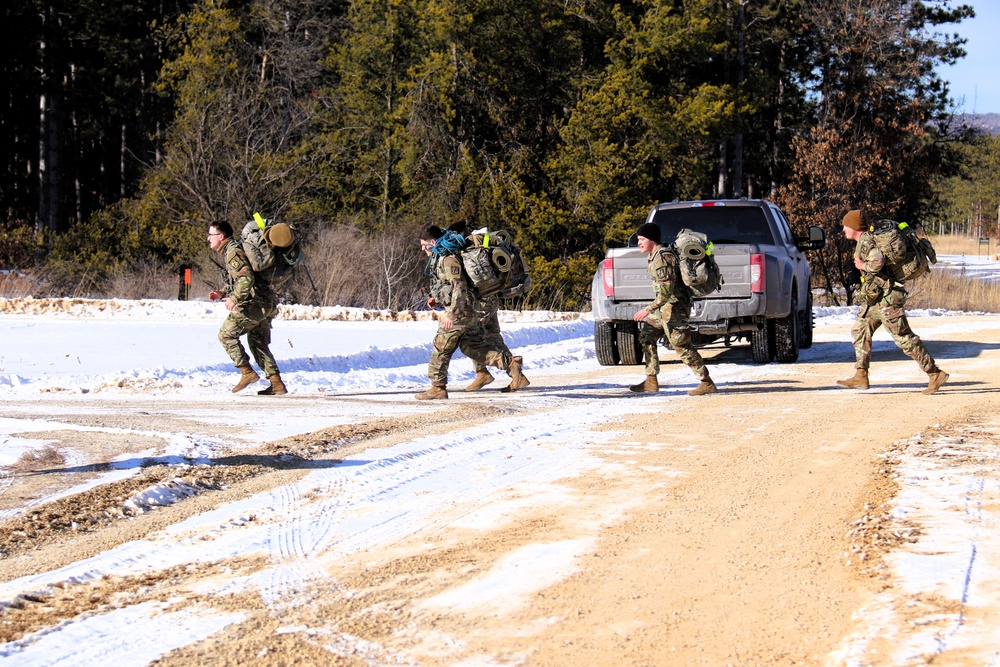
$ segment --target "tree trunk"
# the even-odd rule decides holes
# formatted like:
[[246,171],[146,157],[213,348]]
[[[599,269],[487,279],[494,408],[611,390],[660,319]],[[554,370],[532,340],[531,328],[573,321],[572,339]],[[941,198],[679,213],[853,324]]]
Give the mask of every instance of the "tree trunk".
[[725,198],[727,189],[727,163],[728,157],[727,155],[728,141],[724,136],[719,143],[719,157],[718,180],[716,196],[719,198]]
[[780,152],[784,139],[784,111],[786,59],[787,55],[786,46],[783,42],[780,51],[778,66],[778,78],[775,105],[774,126],[774,138],[771,159],[769,197],[775,197],[778,189],[778,175],[781,156]]
[[126,162],[127,154],[126,131],[126,123],[123,121],[121,125],[119,164],[119,179],[120,183],[119,194],[121,199],[126,198]]
[[54,5],[49,3],[44,6],[41,16],[42,27],[39,51],[41,93],[39,99],[38,188],[38,210],[35,226],[38,233],[58,230],[60,217],[59,194],[59,168],[58,77],[55,71],[55,50],[58,19]]
[[742,86],[745,76],[745,4],[748,0],[740,0],[738,4],[737,25],[737,61],[736,84],[737,110],[737,131],[733,139],[733,196],[739,198],[743,193],[743,125],[742,114],[740,110],[742,93]]

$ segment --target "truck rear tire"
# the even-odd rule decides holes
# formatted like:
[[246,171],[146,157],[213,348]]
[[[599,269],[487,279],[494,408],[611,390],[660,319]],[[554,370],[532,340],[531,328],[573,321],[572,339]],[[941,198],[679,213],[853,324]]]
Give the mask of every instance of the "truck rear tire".
[[752,331],[750,336],[751,348],[751,356],[754,363],[766,364],[771,362],[775,356],[774,333],[774,320],[765,320],[760,328]]
[[788,316],[775,320],[774,325],[775,357],[779,363],[792,363],[798,360],[800,341],[800,316],[797,306],[797,300],[793,289],[790,312]]
[[623,365],[639,365],[643,364],[643,352],[641,343],[639,337],[639,324],[633,321],[618,321],[616,324],[617,342],[617,347],[620,360]]
[[613,366],[619,364],[619,358],[615,328],[614,323],[607,321],[595,321],[594,326],[594,335],[596,355],[599,364],[603,366]]

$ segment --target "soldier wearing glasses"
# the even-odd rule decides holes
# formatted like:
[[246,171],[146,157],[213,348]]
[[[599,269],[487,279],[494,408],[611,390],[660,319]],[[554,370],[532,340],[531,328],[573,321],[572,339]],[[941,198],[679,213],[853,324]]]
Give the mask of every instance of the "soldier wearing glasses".
[[240,336],[246,335],[250,352],[270,382],[270,386],[257,393],[261,395],[277,395],[287,393],[274,357],[269,349],[272,321],[277,312],[277,299],[267,284],[256,276],[242,247],[233,237],[233,229],[227,221],[216,221],[208,229],[208,240],[210,248],[224,256],[227,285],[221,290],[214,290],[208,295],[211,301],[224,300],[229,314],[221,326],[218,338],[241,374],[231,392],[235,393],[258,381],[259,376],[250,365],[248,356],[240,341]]

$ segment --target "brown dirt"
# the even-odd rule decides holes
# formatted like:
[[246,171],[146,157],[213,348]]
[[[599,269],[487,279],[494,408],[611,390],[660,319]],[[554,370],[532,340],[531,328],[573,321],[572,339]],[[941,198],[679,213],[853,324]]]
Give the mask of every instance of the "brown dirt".
[[[891,518],[887,509],[895,493],[893,445],[923,433],[947,436],[997,412],[996,348],[1000,319],[961,316],[947,322],[990,323],[961,335],[932,333],[941,318],[912,321],[952,378],[937,396],[919,394],[927,378],[899,352],[876,351],[870,392],[836,389],[834,379],[852,375],[846,326],[817,332],[824,350],[820,361],[770,365],[739,381],[716,375],[720,394],[693,399],[668,386],[656,396],[636,396],[636,405],[662,404],[663,412],[641,412],[602,427],[612,441],[596,436],[588,446],[604,465],[560,482],[572,499],[559,505],[530,504],[486,531],[447,522],[390,544],[342,558],[318,560],[329,575],[298,594],[299,605],[271,609],[249,592],[210,601],[193,592],[198,583],[266,567],[262,560],[184,568],[154,577],[64,588],[58,602],[26,600],[0,614],[8,639],[102,605],[173,597],[246,613],[248,620],[161,658],[157,665],[414,664],[426,665],[488,664],[567,665],[820,665],[857,624],[851,617],[878,593],[893,592],[894,584],[881,559],[886,550],[919,538],[921,528]],[[88,502],[38,508],[56,515],[49,529],[10,549],[32,557],[0,560],[2,578],[55,568],[230,500],[290,482],[308,470],[360,451],[513,414],[540,420],[551,403],[530,401],[529,396],[568,396],[585,384],[587,396],[621,397],[641,368],[595,369],[579,376],[535,377],[523,396],[493,402],[493,392],[457,397],[458,410],[417,411],[408,419],[377,420],[290,438],[212,465],[212,477],[191,479],[204,490],[180,504],[123,520],[93,522],[88,541],[66,531],[66,521],[119,505],[126,489],[94,491]],[[458,608],[435,603],[432,598],[483,576],[519,547],[582,539],[575,572],[507,607],[488,601]],[[953,609],[955,603],[926,596],[914,614]],[[707,352],[716,362],[746,360],[745,348]],[[7,534],[27,518],[0,523],[0,540]],[[58,466],[56,448],[36,465]],[[27,462],[15,476],[15,487],[35,463]],[[56,436],[33,433],[23,437],[59,440]],[[151,467],[142,483],[161,474]]]

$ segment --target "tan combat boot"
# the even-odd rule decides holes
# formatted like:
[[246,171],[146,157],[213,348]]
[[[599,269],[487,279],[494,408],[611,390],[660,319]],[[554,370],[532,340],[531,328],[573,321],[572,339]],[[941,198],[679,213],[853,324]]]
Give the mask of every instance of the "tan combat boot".
[[464,390],[468,392],[473,392],[478,390],[485,386],[494,382],[494,378],[487,370],[483,369],[476,372],[476,375],[473,380]]
[[511,375],[511,381],[509,385],[501,389],[501,392],[507,393],[516,391],[522,389],[530,384],[529,380],[522,374],[523,360],[522,356],[515,356],[512,360],[507,372]]
[[946,382],[949,377],[949,374],[939,369],[928,374],[929,376],[929,382],[927,388],[921,391],[924,394],[933,394]]
[[416,394],[415,397],[418,400],[425,400],[448,399],[448,394],[445,387],[437,386],[435,385],[426,391]]
[[267,378],[270,382],[270,386],[262,390],[258,391],[258,395],[282,395],[287,394],[287,389],[279,374],[275,374]]
[[848,388],[861,389],[865,390],[869,389],[869,384],[868,371],[863,369],[857,369],[854,377],[844,380],[838,380],[837,384],[843,387]]
[[638,384],[629,387],[630,391],[637,392],[656,392],[659,390],[659,386],[657,376],[653,375],[648,375],[644,381]]
[[713,381],[709,378],[701,381],[697,387],[688,392],[688,396],[698,396],[716,393],[717,388]]
[[259,380],[259,375],[251,368],[249,364],[245,364],[237,367],[237,369],[241,371],[241,375],[237,383],[231,391],[236,393]]

